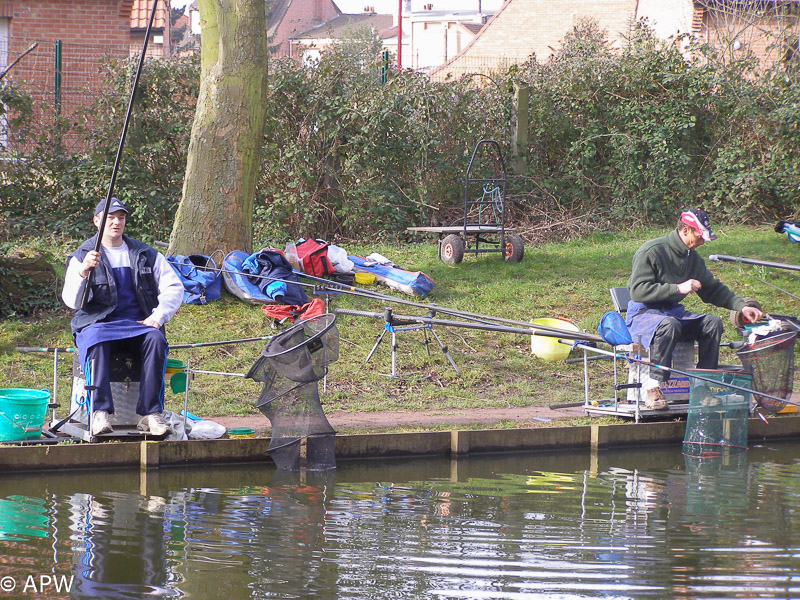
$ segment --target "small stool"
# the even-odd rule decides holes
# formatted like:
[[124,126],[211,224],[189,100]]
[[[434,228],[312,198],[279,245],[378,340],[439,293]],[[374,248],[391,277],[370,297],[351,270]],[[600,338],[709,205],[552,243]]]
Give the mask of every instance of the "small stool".
[[[111,358],[110,376],[112,397],[115,411],[111,422],[116,426],[136,426],[140,418],[136,413],[136,407],[139,396],[141,361],[140,356],[129,353],[119,353]],[[82,364],[80,363],[76,352],[73,357],[73,378],[72,391],[69,411],[72,416],[73,420],[88,425],[89,419],[86,385],[86,379]]]

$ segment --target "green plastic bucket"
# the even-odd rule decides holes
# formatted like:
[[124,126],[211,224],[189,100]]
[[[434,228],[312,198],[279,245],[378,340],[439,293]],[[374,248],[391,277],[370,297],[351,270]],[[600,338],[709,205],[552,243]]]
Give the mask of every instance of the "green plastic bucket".
[[250,438],[254,437],[254,430],[251,428],[243,427],[228,429],[228,436],[233,439]]
[[186,391],[186,365],[184,362],[177,359],[167,359],[166,366],[165,381],[169,386],[173,393],[178,393]]
[[0,441],[14,441],[40,437],[46,411],[51,395],[47,389],[38,390],[21,388],[2,388],[0,392]]

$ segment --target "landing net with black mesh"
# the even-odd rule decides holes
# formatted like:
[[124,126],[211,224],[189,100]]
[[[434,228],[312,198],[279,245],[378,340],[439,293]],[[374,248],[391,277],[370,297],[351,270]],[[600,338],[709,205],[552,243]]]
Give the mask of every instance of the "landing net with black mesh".
[[[754,392],[761,392],[782,398],[787,399],[791,396],[793,389],[794,367],[794,349],[797,336],[797,332],[780,332],[761,338],[737,351],[737,355],[741,361],[745,372],[752,376],[753,388]],[[755,394],[755,399],[761,411],[767,414],[773,414],[785,408],[787,404]]]
[[334,445],[335,432],[326,418],[319,398],[318,383],[327,373],[328,366],[339,358],[339,334],[335,322],[335,315],[326,313],[294,324],[269,340],[246,376],[264,384],[256,406],[271,421],[271,439],[268,451],[278,467],[287,470],[302,468],[317,470],[335,468]]

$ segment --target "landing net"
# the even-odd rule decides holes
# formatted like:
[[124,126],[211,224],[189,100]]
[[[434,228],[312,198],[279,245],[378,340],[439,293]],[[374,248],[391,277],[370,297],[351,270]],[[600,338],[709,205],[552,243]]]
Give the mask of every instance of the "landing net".
[[335,315],[327,313],[294,324],[279,334],[271,338],[246,376],[264,385],[256,406],[271,421],[271,439],[268,451],[278,467],[285,470],[307,469],[320,470],[335,468],[334,443],[335,432],[326,418],[319,399],[318,381],[326,375],[329,364],[337,360],[339,355],[339,334],[335,324]]
[[749,374],[733,371],[689,369],[688,373],[695,375],[690,377],[690,394],[683,448],[685,454],[698,457],[714,457],[729,453],[747,449],[747,424],[749,415],[750,399],[749,393],[727,387],[726,382],[742,388],[751,389],[751,378]]
[[[745,372],[752,375],[753,387],[754,392],[763,392],[781,398],[787,399],[791,396],[793,389],[794,367],[794,348],[797,336],[797,332],[781,332],[756,340],[753,344],[749,344],[736,352],[742,363]],[[773,414],[785,408],[786,404],[774,399],[766,398],[755,394],[755,399],[762,412],[769,414]]]

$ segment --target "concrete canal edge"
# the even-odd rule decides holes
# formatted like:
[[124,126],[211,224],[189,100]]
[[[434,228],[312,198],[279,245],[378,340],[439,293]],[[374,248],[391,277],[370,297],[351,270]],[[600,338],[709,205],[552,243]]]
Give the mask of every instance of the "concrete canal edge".
[[[684,435],[685,421],[660,422],[519,429],[463,430],[428,432],[345,435],[335,437],[335,452],[337,461],[441,456],[456,458],[477,454],[526,452],[550,452],[566,449],[583,449],[601,453],[605,448],[681,444]],[[269,438],[255,438],[177,441],[147,441],[92,444],[0,445],[0,469],[9,472],[138,467],[148,469],[159,467],[271,462],[267,455]],[[800,416],[771,417],[768,424],[754,417],[748,421],[748,437],[751,442],[784,439],[797,439],[800,435]]]

